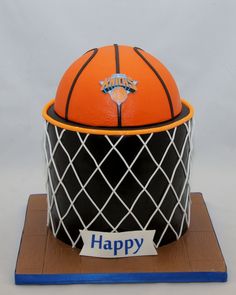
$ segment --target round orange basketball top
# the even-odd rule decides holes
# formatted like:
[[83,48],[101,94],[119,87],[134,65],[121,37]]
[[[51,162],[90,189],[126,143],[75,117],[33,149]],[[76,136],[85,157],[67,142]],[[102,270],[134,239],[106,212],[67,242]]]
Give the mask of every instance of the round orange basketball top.
[[54,104],[54,112],[61,118],[67,121],[92,127],[129,127],[142,126],[161,123],[175,118],[182,112],[182,105],[177,86],[169,71],[154,57],[140,48],[135,47],[123,46],[114,45],[91,49],[72,64],[67,70],[63,76],[58,87]]

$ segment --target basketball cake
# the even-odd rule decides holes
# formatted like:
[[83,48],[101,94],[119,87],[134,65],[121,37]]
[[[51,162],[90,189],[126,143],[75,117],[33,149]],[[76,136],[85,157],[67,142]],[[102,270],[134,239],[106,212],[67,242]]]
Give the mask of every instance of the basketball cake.
[[114,45],[91,49],[75,61],[67,70],[60,81],[55,98],[44,107],[43,116],[46,121],[45,151],[47,164],[48,224],[55,237],[74,247],[82,248],[81,230],[87,230],[114,233],[118,232],[155,230],[154,243],[156,248],[180,238],[187,231],[190,221],[190,194],[189,181],[193,108],[188,102],[180,98],[177,86],[171,74],[159,60],[140,48],[114,44]]

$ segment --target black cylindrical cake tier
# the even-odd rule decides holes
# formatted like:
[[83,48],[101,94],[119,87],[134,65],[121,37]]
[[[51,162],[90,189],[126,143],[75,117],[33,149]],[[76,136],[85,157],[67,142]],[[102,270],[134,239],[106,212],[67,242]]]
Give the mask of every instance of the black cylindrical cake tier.
[[48,187],[49,205],[48,209],[49,224],[55,236],[74,247],[82,248],[82,240],[80,236],[80,230],[85,229],[97,231],[116,232],[139,230],[156,230],[154,241],[156,248],[180,238],[187,229],[189,224],[189,211],[190,207],[189,188],[189,167],[191,147],[191,119],[181,125],[166,131],[141,135],[97,135],[66,130],[47,122],[45,148],[48,170]]

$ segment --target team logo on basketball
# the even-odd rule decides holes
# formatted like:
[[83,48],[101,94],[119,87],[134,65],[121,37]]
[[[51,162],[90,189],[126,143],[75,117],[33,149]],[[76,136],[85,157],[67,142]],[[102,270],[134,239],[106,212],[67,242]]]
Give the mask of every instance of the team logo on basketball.
[[137,90],[136,86],[138,82],[129,77],[128,77],[124,74],[113,74],[111,77],[107,78],[103,81],[100,81],[101,86],[102,84],[101,90],[105,93],[109,93],[110,95],[112,100],[119,105],[121,105],[127,98],[129,93],[133,93]]

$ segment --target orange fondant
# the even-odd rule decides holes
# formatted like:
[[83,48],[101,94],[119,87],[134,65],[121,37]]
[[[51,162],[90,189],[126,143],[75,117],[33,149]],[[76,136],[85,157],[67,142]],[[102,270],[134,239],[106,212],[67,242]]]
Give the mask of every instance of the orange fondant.
[[[115,51],[114,45],[98,48],[97,52],[82,71],[75,83],[76,76],[83,66],[91,57],[94,54],[94,50],[89,51],[73,63],[64,74],[57,90],[54,107],[56,113],[63,118],[73,122],[91,126],[95,126],[114,127],[118,125],[118,110],[116,101],[112,100],[110,94],[102,91],[101,82],[117,73],[117,63]],[[162,84],[153,71],[135,51],[133,47],[125,46],[118,46],[118,51],[119,73],[123,74],[137,82],[135,91],[129,93],[126,99],[122,102],[120,110],[121,114],[121,127],[138,126],[163,122],[173,118],[166,92]],[[178,115],[181,111],[182,106],[178,90],[175,82],[168,70],[154,57],[142,50],[139,51],[158,73],[168,89],[173,107],[173,116]],[[68,111],[66,114],[66,107]],[[68,97],[70,98],[69,104]]]
[[59,84],[56,95],[55,106],[55,110],[60,117],[65,118],[65,114],[67,98],[72,84],[75,77],[78,71],[88,59],[92,54],[92,52],[90,51],[82,56],[73,63],[72,64],[66,71],[63,76]]

